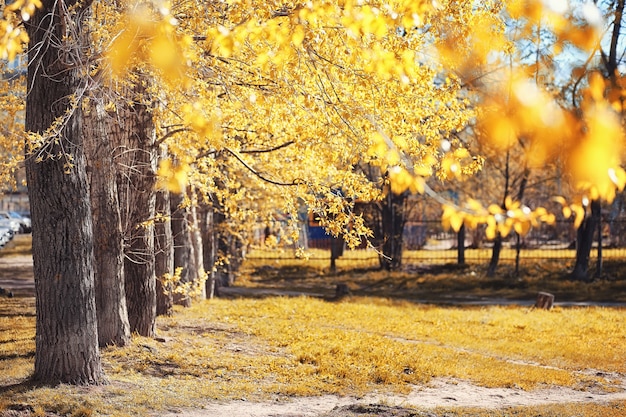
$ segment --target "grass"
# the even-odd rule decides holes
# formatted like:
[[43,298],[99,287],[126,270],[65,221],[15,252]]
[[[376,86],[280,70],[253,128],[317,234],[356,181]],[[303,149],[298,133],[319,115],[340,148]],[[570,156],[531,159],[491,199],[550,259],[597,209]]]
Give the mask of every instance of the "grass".
[[[623,324],[626,318],[625,308],[590,307],[558,308],[547,311],[521,306],[456,307],[416,303],[409,297],[389,296],[402,283],[405,292],[422,290],[446,292],[498,291],[496,287],[480,289],[486,282],[478,270],[447,267],[421,274],[344,271],[338,275],[314,274],[315,266],[282,265],[270,267],[247,263],[244,285],[330,289],[338,279],[348,281],[357,294],[336,303],[313,297],[283,297],[220,299],[198,302],[188,309],[177,308],[172,316],[158,318],[158,339],[134,336],[130,345],[121,348],[111,347],[101,350],[109,384],[95,387],[56,386],[52,387],[33,386],[29,381],[34,361],[34,298],[0,298],[0,410],[22,408],[37,416],[154,415],[186,407],[199,407],[211,400],[282,400],[297,396],[332,394],[359,396],[371,392],[405,393],[415,385],[425,385],[437,377],[465,380],[487,387],[515,387],[526,391],[561,385],[582,391],[609,392],[619,390],[626,371]],[[626,401],[605,404],[564,404],[536,407],[517,407],[504,410],[450,409],[436,411],[442,416],[625,416]],[[538,275],[526,279],[526,289],[546,285],[550,280]],[[557,279],[565,293],[581,291],[583,287]],[[620,286],[621,280],[604,282],[605,286]],[[505,289],[519,295],[519,287]]]
[[99,387],[32,387],[25,382],[31,373],[34,352],[32,302],[14,298],[12,308],[23,310],[26,315],[5,317],[0,322],[0,384],[5,399],[63,415],[73,415],[88,408],[98,415],[145,415],[149,412],[201,405],[211,399],[237,399],[260,400],[326,394],[359,395],[369,392],[407,392],[413,384],[428,384],[433,377],[459,378],[490,387],[517,387],[528,390],[551,386],[566,386],[581,390],[617,390],[617,376],[626,374],[623,326],[626,310],[611,308],[572,308],[543,311],[519,307],[436,307],[386,299],[356,298],[338,303],[303,297],[203,301],[158,321],[160,341],[135,336],[128,347],[103,349],[103,360],[110,384]]
[[533,302],[538,292],[546,291],[554,294],[557,302],[611,302],[626,303],[626,265],[623,261],[609,258],[605,259],[602,277],[590,283],[570,281],[568,276],[573,266],[572,261],[561,259],[542,259],[523,262],[518,275],[510,263],[502,262],[495,277],[486,277],[486,263],[469,262],[463,266],[450,263],[420,263],[411,258],[400,272],[389,272],[373,269],[377,262],[370,251],[347,251],[337,262],[337,273],[329,273],[328,252],[313,250],[311,259],[293,259],[288,251],[260,256],[262,252],[251,252],[252,258],[246,262],[237,285],[242,287],[287,289],[309,293],[332,295],[337,283],[346,283],[355,295],[365,296],[386,297],[416,301],[447,302],[471,301],[486,298]]

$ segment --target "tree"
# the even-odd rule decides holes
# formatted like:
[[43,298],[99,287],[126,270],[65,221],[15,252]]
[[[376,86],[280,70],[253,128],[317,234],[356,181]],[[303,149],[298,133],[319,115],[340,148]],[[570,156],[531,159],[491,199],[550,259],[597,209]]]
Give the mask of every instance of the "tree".
[[156,204],[155,208],[158,219],[155,223],[155,274],[157,278],[156,283],[156,294],[157,302],[156,311],[157,315],[167,315],[171,313],[174,302],[173,297],[173,285],[166,278],[174,274],[174,245],[171,224],[169,191],[165,189],[157,192],[156,197]]
[[[625,0],[614,1],[601,4],[607,15],[609,39],[608,47],[601,43],[598,49],[599,61],[598,66],[607,83],[605,89],[609,98],[618,107],[623,125],[624,117],[624,101],[620,93],[624,87],[618,66],[623,62],[623,54],[619,53],[623,39],[622,26],[625,18],[624,14]],[[588,270],[590,254],[594,237],[597,232],[598,240],[598,258],[595,276],[599,278],[602,274],[602,218],[601,214],[602,204],[598,196],[589,203],[590,215],[587,215],[587,208],[585,204],[584,217],[577,232],[575,264],[571,274],[572,280],[587,281],[591,280]],[[578,68],[577,73],[582,75],[587,73],[587,68]],[[580,77],[573,86],[572,95],[576,92]],[[576,107],[578,103],[574,97],[572,102]],[[588,59],[587,63],[592,62]]]
[[34,379],[46,383],[98,384],[104,381],[98,341],[93,260],[93,235],[87,173],[87,163],[83,149],[83,120],[80,102],[88,86],[80,67],[75,67],[72,58],[81,57],[84,49],[89,47],[89,35],[83,22],[89,18],[89,2],[63,2],[43,1],[41,8],[36,11],[26,25],[29,37],[28,92],[26,99],[26,130],[31,133],[32,142],[26,145],[26,165],[33,229],[33,254],[36,295],[36,342]]
[[154,233],[154,221],[156,214],[155,172],[157,163],[156,136],[153,118],[143,83],[147,82],[144,76],[128,92],[130,103],[118,109],[118,129],[115,133],[113,141],[119,146],[118,167],[118,190],[120,197],[123,230],[125,234],[125,244],[124,248],[125,258],[124,271],[129,320],[131,331],[147,337],[154,336],[156,323],[156,287]]
[[105,110],[102,98],[92,95],[90,99],[91,107],[86,111],[84,134],[85,151],[88,160],[93,161],[89,167],[88,171],[94,233],[94,268],[96,287],[96,308],[98,320],[98,337],[100,346],[114,345],[125,346],[130,340],[130,331],[124,282],[124,257],[120,210],[112,144],[110,138],[112,118]]

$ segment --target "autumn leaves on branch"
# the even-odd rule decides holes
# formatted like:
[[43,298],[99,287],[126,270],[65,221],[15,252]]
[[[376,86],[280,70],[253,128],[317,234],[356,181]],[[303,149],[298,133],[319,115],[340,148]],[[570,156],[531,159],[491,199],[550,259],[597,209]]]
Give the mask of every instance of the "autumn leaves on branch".
[[[160,162],[158,186],[180,193],[191,183],[205,196],[229,192],[221,200],[234,217],[247,210],[271,210],[250,196],[258,191],[281,196],[283,211],[298,211],[298,200],[321,215],[323,223],[336,235],[350,229],[349,243],[369,233],[351,210],[351,203],[380,199],[388,182],[393,192],[430,193],[429,181],[461,181],[482,169],[484,159],[473,151],[471,137],[504,153],[523,140],[529,166],[540,166],[558,156],[571,183],[571,196],[557,198],[566,216],[575,214],[576,222],[582,221],[588,200],[612,201],[626,183],[626,174],[621,166],[623,149],[623,76],[578,69],[573,74],[580,82],[578,106],[567,106],[536,74],[555,70],[521,57],[517,42],[544,33],[552,39],[552,57],[573,48],[591,57],[600,43],[603,28],[600,10],[588,3],[575,10],[565,2],[527,1],[436,2],[407,0],[290,2],[249,0],[202,3],[153,0],[112,5],[96,1],[92,8],[93,66],[108,78],[107,86],[113,90],[139,73],[149,73],[154,81],[148,88],[154,117],[169,156]],[[545,208],[527,206],[509,197],[504,203],[472,200],[444,203],[443,223],[455,230],[486,224],[488,238],[514,230],[522,235],[539,222],[553,223],[556,217]],[[1,25],[0,51],[5,59],[13,60],[27,40],[19,25],[38,5],[38,1],[17,1],[6,7]],[[364,174],[364,166],[375,167],[380,175],[373,181]],[[108,107],[114,111],[119,96],[112,94]],[[276,149],[270,153],[245,152],[251,149]],[[36,137],[31,152],[38,153]],[[509,22],[516,21],[514,32]]]

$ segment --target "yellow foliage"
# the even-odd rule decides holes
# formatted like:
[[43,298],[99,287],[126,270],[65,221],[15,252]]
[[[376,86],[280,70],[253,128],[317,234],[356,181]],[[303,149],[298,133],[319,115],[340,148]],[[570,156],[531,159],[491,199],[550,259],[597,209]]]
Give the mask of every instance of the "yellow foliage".
[[180,164],[174,164],[171,159],[162,159],[159,164],[157,175],[157,187],[166,189],[171,192],[180,194],[186,191],[188,184],[188,174],[190,167],[186,164],[178,163]]

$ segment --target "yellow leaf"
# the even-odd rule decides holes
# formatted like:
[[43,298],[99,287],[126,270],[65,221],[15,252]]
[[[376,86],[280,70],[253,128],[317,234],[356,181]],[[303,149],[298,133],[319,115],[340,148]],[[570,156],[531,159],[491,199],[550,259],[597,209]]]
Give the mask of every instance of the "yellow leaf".
[[598,72],[593,72],[589,78],[589,88],[591,95],[594,100],[598,102],[602,100],[604,96],[605,86],[605,81],[602,75]]
[[390,167],[389,174],[389,178],[391,186],[391,189],[394,194],[400,194],[407,190],[413,185],[413,178],[410,173],[403,168],[398,166]]
[[552,198],[552,200],[559,203],[563,206],[564,206],[566,205],[566,201],[564,197],[560,196],[556,196]]
[[575,219],[574,226],[577,230],[585,217],[585,208],[581,205],[577,204],[574,204],[570,205],[571,210],[572,209],[575,214]]
[[501,207],[495,204],[491,204],[488,208],[488,212],[493,215],[497,214],[501,214],[503,211]]
[[450,218],[450,225],[452,229],[456,232],[458,232],[462,226],[464,221],[464,217],[463,213],[456,211]]
[[572,215],[572,211],[570,207],[568,206],[563,206],[562,210],[563,216],[567,219]]
[[531,227],[531,223],[528,221],[517,221],[514,225],[514,229],[519,235],[524,236],[528,233]]

